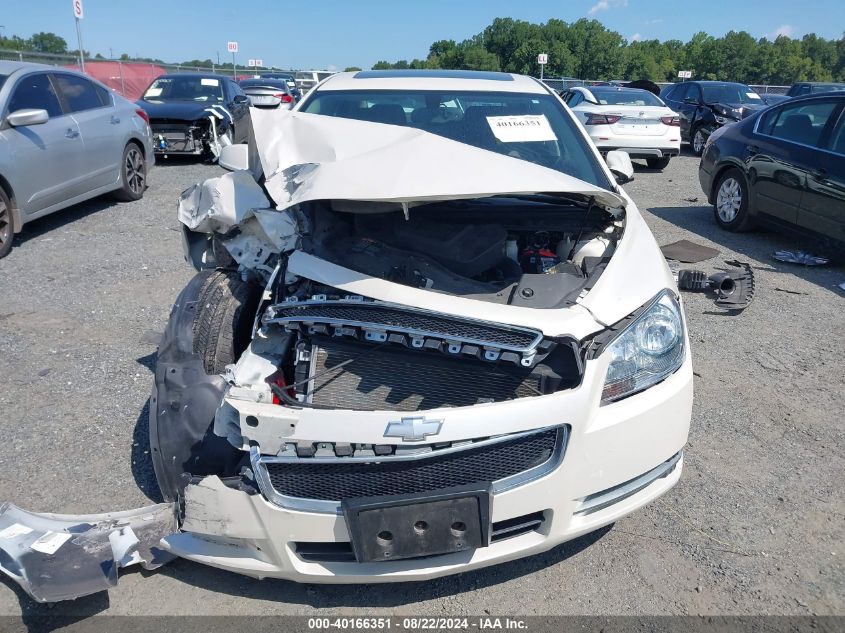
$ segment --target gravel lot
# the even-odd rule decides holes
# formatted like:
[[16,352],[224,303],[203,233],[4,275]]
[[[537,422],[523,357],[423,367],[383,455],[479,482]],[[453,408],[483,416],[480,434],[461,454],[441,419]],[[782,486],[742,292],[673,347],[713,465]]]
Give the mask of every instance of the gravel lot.
[[[638,166],[637,180],[627,186],[661,244],[684,238],[719,248],[723,258],[749,260],[757,272],[757,300],[744,314],[727,316],[702,295],[685,295],[695,361],[696,399],[685,472],[678,486],[657,502],[609,528],[533,558],[427,583],[381,586],[377,592],[363,587],[304,586],[282,581],[258,581],[180,560],[155,572],[129,571],[112,592],[56,605],[34,605],[12,580],[0,580],[0,614],[88,616],[95,614],[291,614],[336,613],[459,615],[475,614],[845,614],[845,520],[843,414],[845,302],[837,284],[845,280],[844,267],[804,268],[771,260],[773,250],[803,245],[771,233],[731,234],[717,230],[697,180],[697,159],[683,155],[660,174]],[[0,262],[0,498],[34,511],[77,513],[133,508],[159,499],[148,452],[146,403],[152,379],[156,333],[164,330],[171,302],[192,274],[183,261],[174,204],[181,190],[221,169],[188,162],[171,162],[154,168],[151,188],[141,202],[119,205],[104,197],[26,226],[10,256]],[[721,259],[700,265],[711,271]]]

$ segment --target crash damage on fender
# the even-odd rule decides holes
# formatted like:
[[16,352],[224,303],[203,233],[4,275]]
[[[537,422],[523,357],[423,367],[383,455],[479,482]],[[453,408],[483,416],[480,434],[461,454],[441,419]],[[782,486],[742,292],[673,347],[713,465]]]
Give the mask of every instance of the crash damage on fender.
[[[186,258],[199,272],[178,296],[159,350],[150,408],[150,443],[156,475],[166,503],[123,514],[67,517],[26,513],[8,504],[0,507],[0,568],[37,600],[62,600],[114,586],[118,568],[137,563],[152,568],[174,555],[251,576],[338,583],[422,580],[540,552],[608,524],[662,494],[680,477],[692,400],[692,373],[677,288],[642,217],[624,193],[592,185],[558,171],[414,129],[296,112],[254,110],[247,167],[195,185],[178,202]],[[665,339],[667,349],[652,362],[633,348],[641,331]],[[49,533],[50,553],[35,547]],[[74,565],[92,572],[77,579]],[[58,574],[40,573],[49,564]]]

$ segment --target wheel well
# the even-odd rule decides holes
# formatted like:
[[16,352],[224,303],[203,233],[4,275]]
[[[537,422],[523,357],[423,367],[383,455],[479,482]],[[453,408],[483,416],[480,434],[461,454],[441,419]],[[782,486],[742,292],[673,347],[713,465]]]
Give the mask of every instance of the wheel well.
[[18,210],[14,193],[8,181],[0,174],[0,186],[11,202],[11,207],[10,211],[12,220],[12,227],[13,233],[19,233],[22,228],[22,220],[19,208]]
[[130,144],[134,144],[139,148],[141,152],[144,156],[144,158],[146,158],[146,154],[145,149],[142,143],[136,139],[135,138],[131,138],[127,143],[124,149]]

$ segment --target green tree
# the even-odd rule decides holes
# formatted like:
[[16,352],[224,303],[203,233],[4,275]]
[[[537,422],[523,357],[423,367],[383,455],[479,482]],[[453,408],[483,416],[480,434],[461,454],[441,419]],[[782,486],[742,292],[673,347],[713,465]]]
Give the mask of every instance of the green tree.
[[362,68],[355,66],[349,66],[344,69],[344,72],[349,72],[360,71],[363,69]]
[[39,32],[31,36],[30,41],[32,50],[44,53],[57,54],[64,54],[68,53],[67,42],[59,36],[50,32]]

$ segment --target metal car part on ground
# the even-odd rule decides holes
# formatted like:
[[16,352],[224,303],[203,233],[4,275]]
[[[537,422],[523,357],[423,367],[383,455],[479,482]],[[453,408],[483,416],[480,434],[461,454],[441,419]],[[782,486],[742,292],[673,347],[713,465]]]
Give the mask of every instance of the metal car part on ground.
[[743,310],[753,301],[755,293],[755,281],[752,267],[747,262],[733,261],[724,262],[733,268],[708,275],[704,271],[693,269],[679,269],[678,274],[678,285],[680,290],[695,291],[710,291],[717,306],[730,310]]

